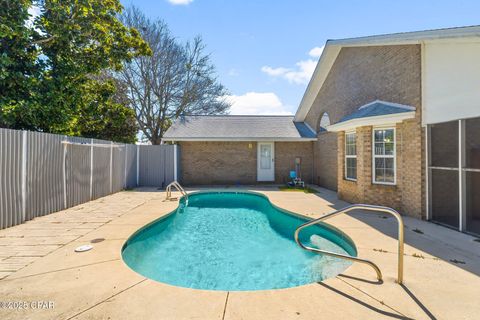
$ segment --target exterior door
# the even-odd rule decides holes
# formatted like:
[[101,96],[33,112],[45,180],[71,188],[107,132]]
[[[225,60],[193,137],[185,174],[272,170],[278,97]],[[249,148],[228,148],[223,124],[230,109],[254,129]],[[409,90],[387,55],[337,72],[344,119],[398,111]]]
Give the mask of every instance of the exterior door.
[[274,181],[274,142],[259,142],[257,149],[257,181]]

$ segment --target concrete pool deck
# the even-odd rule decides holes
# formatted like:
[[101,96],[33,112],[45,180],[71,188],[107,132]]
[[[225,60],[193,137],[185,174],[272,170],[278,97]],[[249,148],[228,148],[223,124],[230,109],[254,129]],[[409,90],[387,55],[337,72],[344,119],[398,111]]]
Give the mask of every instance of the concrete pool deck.
[[[404,285],[395,284],[397,268],[397,227],[395,218],[380,214],[357,212],[332,218],[328,222],[348,234],[354,241],[362,258],[369,259],[378,264],[384,275],[384,282],[379,284],[372,269],[364,265],[354,264],[339,276],[317,283],[288,289],[244,292],[206,291],[176,287],[147,279],[128,268],[121,259],[121,247],[132,233],[147,223],[176,209],[177,201],[164,202],[165,193],[150,189],[139,189],[134,191],[122,192],[30,221],[24,224],[0,231],[0,286],[0,303],[11,302],[10,305],[0,305],[0,319],[324,319],[478,319],[480,308],[477,301],[480,294],[480,243],[475,238],[434,224],[405,217],[405,262]],[[315,194],[279,191],[276,187],[253,186],[247,190],[263,192],[276,206],[311,217],[317,217],[348,204],[337,199],[335,193],[324,189]],[[74,249],[83,244],[89,244],[93,241],[94,250],[75,254]],[[10,309],[13,302],[26,302],[21,309]]]

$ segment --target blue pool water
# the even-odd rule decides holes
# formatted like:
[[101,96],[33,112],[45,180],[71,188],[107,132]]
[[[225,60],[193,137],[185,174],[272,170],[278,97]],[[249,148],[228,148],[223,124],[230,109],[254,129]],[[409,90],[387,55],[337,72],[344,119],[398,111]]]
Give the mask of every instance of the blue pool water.
[[[337,275],[351,264],[344,260],[308,252],[300,248],[295,242],[293,237],[296,227],[307,221],[273,206],[265,196],[259,194],[242,192],[222,192],[192,193],[187,206],[183,198],[178,209],[171,214],[139,230],[125,244],[122,253],[123,259],[130,268],[151,279],[177,286],[210,290],[227,290],[231,291],[272,289],[292,287],[319,281]],[[308,228],[301,232],[301,240],[307,244],[331,251],[357,256],[355,246],[349,238],[338,230],[322,225]]]

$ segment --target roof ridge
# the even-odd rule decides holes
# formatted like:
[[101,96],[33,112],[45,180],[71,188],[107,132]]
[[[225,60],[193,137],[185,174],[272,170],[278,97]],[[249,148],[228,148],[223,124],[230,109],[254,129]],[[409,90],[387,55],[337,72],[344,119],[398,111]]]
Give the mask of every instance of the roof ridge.
[[195,115],[191,114],[189,115],[183,115],[186,117],[294,117],[293,113],[292,115],[232,115],[228,114],[224,115]]
[[353,37],[342,38],[328,39],[327,42],[329,41],[331,42],[347,40],[360,40],[364,38],[369,38],[382,37],[402,35],[417,34],[422,33],[435,32],[450,31],[462,29],[476,28],[480,27],[480,25],[476,25],[458,26],[454,27],[450,27],[438,28],[418,30],[408,31],[395,32],[389,33],[382,33],[378,34],[368,35]]

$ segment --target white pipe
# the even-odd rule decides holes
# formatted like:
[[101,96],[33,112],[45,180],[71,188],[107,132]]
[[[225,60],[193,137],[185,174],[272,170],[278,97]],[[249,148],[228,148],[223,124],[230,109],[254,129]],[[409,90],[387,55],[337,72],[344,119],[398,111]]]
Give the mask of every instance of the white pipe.
[[23,223],[26,219],[26,199],[27,195],[26,188],[27,164],[27,131],[22,131],[22,161],[21,166],[22,178],[21,182],[22,196],[22,221]]
[[[108,148],[112,148],[112,145],[110,144],[102,144],[84,143],[80,143],[65,141],[60,142],[63,144],[70,145],[86,146],[101,147]],[[113,147],[121,148],[125,146],[126,145],[113,145]]]
[[110,147],[110,195],[113,191],[112,183],[113,175],[113,142],[111,142]]
[[[66,163],[67,149],[68,143],[64,143],[63,146],[64,146],[63,151],[63,182],[64,200],[64,209],[68,208],[67,207],[67,197],[66,178]],[[66,136],[65,137],[66,139]]]
[[94,144],[93,143],[93,139],[91,139],[90,152],[91,153],[90,156],[90,200],[93,200],[93,148]]

